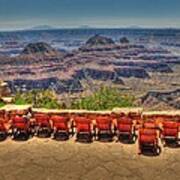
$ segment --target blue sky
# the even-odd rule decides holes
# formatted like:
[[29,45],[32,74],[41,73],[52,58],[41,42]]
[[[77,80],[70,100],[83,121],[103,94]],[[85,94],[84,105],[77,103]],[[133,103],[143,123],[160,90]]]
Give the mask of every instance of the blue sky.
[[77,27],[82,25],[86,25],[98,27],[121,27],[134,26],[157,27],[180,27],[180,0],[0,0],[0,29],[12,29],[25,28],[34,26],[39,25],[48,25],[62,27]]

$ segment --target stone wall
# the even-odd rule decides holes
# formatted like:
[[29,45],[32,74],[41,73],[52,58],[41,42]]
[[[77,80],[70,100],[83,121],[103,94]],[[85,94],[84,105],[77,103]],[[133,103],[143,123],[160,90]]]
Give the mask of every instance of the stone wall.
[[9,96],[10,94],[10,89],[8,88],[8,84],[4,82],[0,81],[0,97]]

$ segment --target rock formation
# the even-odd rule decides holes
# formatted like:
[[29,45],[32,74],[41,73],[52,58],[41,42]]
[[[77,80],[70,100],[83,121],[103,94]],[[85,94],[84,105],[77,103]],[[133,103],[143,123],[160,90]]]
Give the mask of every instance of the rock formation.
[[115,72],[116,72],[118,76],[123,77],[129,78],[130,77],[142,78],[144,79],[149,78],[149,76],[147,72],[142,68],[138,67],[122,66],[121,67],[115,68]]
[[90,78],[96,80],[106,81],[110,80],[114,83],[124,84],[123,83],[123,82],[117,75],[114,71],[102,70],[98,69],[86,68],[84,69],[78,70],[74,75],[74,77],[81,80],[84,79],[88,79]]
[[153,61],[151,60],[147,61],[143,60],[121,60],[112,62],[111,63],[117,66],[128,66],[133,68],[134,67],[139,67],[144,69],[149,72],[156,72],[167,73],[171,73],[173,72],[171,68],[167,64],[160,62]]
[[43,42],[40,42],[36,43],[31,43],[26,46],[22,52],[22,55],[32,55],[37,53],[40,54],[51,54],[49,55],[57,54],[57,51],[48,44]]
[[0,81],[0,98],[3,97],[11,95],[10,94],[10,90],[7,83],[6,83],[2,81]]
[[122,37],[120,40],[120,43],[123,44],[128,44],[129,42],[129,41],[126,37]]
[[162,103],[168,105],[166,106],[172,107],[176,109],[180,109],[180,89],[176,89],[178,90],[170,91],[165,91],[167,92],[159,91],[151,91],[146,94],[141,100],[142,100],[142,104],[146,107],[151,107],[155,106],[158,107],[158,103],[160,106]]
[[81,92],[83,89],[79,81],[75,79],[59,80],[61,79],[53,78],[48,78],[46,79],[33,80],[29,80],[17,79],[12,81],[8,81],[9,86],[12,91],[12,92],[21,91],[28,91],[34,89],[46,90],[47,89],[52,89],[56,92],[58,93],[69,92],[73,93],[76,92]]
[[98,35],[96,35],[90,38],[89,39],[88,41],[87,39],[86,46],[91,46],[106,45],[110,45],[115,44],[113,40],[110,38]]

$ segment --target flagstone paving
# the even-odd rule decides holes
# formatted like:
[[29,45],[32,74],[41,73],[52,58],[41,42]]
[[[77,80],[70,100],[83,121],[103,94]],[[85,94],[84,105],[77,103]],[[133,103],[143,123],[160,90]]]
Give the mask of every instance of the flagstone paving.
[[152,180],[175,180],[180,178],[180,148],[178,149],[164,148],[160,156],[154,157],[145,156],[137,154],[137,144],[133,145],[126,145],[114,142],[110,143],[106,143],[94,142],[90,144],[84,144],[75,142],[74,139],[64,142],[60,142],[49,139],[42,139],[34,138],[24,142],[17,142],[9,139],[0,143],[0,180],[112,180]]

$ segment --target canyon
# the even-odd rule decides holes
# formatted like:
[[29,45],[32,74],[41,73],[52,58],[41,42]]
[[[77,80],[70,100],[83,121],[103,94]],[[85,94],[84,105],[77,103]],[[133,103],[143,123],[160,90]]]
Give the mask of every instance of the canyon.
[[[88,85],[89,84],[96,86],[97,82],[101,82],[101,85],[111,85],[120,88],[128,89],[136,95],[142,94],[147,100],[145,100],[141,103],[145,105],[151,95],[150,91],[162,89],[163,90],[174,90],[179,87],[180,75],[179,70],[180,56],[175,56],[170,52],[165,49],[146,48],[147,46],[130,43],[120,43],[114,42],[111,38],[99,35],[96,35],[91,37],[81,46],[77,49],[70,51],[61,51],[54,48],[44,42],[29,43],[18,56],[12,57],[1,55],[0,58],[0,79],[7,82],[12,92],[14,93],[18,91],[28,91],[34,89],[51,89],[60,95],[62,93],[79,93],[85,91],[84,86],[84,79]],[[166,76],[172,78],[171,84],[164,79],[161,78]],[[160,86],[164,83],[167,83],[167,88]],[[172,105],[173,108],[179,108],[179,105]],[[172,81],[176,82],[176,85],[171,85]],[[174,101],[178,104],[179,104],[179,101]]]

